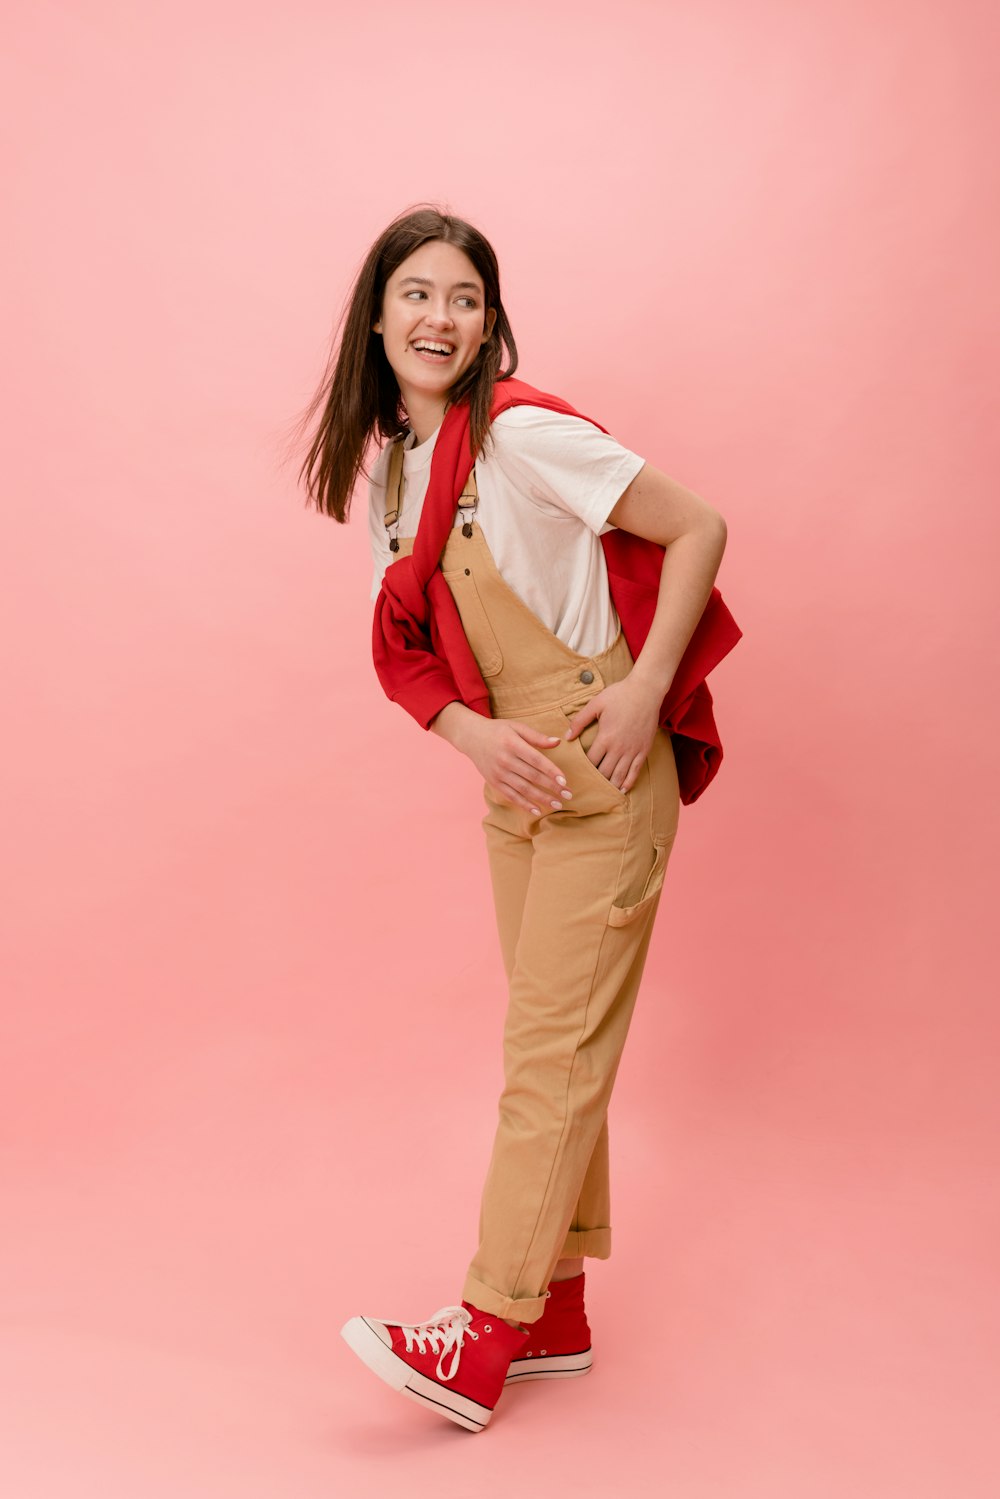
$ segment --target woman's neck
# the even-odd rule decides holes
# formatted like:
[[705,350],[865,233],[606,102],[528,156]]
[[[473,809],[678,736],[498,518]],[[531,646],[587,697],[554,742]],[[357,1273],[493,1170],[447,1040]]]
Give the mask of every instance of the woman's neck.
[[403,393],[409,426],[416,436],[414,447],[421,445],[434,436],[444,419],[446,404],[444,399],[429,400],[412,391]]

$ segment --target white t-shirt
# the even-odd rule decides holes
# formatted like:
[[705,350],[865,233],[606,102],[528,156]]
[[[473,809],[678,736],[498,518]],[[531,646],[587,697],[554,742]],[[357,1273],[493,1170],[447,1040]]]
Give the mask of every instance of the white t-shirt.
[[[524,403],[501,411],[492,423],[493,447],[474,464],[479,501],[475,516],[503,580],[559,639],[581,656],[595,656],[613,644],[620,625],[611,598],[600,534],[614,528],[606,518],[646,461],[586,419]],[[418,526],[439,428],[419,447],[411,430],[403,440],[405,485],[398,537],[414,537]],[[391,444],[387,444],[373,464],[369,487],[369,530],[374,567],[371,598],[377,598],[385,568],[394,559],[384,522],[385,488]],[[463,515],[456,509],[455,525],[462,525]]]

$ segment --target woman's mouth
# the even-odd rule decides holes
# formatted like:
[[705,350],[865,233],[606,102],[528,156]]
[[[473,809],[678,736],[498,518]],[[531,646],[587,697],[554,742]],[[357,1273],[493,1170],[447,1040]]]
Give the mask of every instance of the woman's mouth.
[[440,345],[435,341],[422,341],[411,345],[415,353],[427,362],[436,362],[440,363],[447,362],[455,353],[455,346]]

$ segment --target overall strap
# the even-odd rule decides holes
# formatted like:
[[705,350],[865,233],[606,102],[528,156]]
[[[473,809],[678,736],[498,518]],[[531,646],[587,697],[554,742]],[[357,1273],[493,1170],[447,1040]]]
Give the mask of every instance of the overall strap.
[[[394,443],[389,462],[386,485],[384,526],[391,533],[390,550],[397,551],[399,546],[397,535],[399,518],[401,514],[404,485],[403,464],[404,438],[400,437]],[[471,534],[470,518],[476,511],[478,504],[478,489],[473,464],[456,507],[461,510],[465,518],[463,529],[467,536]]]
[[[401,437],[394,442],[389,461],[386,486],[386,504],[384,522],[387,531],[397,525],[401,509],[401,482],[403,459],[403,439]],[[393,532],[390,542],[391,551],[398,550],[398,542]]]

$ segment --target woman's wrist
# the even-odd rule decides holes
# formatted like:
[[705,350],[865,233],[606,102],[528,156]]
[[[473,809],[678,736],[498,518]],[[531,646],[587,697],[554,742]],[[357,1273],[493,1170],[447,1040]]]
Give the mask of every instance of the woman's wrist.
[[458,700],[453,700],[445,705],[436,715],[428,726],[430,730],[449,742],[462,753],[467,753],[470,733],[476,727],[476,722],[481,716]]
[[641,652],[628,675],[628,679],[634,688],[658,703],[662,701],[670,687],[677,668],[666,667],[661,663],[643,662]]

